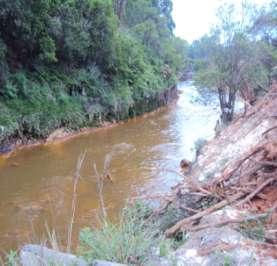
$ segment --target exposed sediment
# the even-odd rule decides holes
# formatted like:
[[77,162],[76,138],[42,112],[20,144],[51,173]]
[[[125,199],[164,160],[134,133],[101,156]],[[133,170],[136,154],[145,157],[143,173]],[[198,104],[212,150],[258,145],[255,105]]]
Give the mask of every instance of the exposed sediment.
[[[176,258],[180,265],[218,265],[228,259],[231,265],[277,265],[277,196],[277,108],[277,86],[275,82],[266,96],[258,101],[255,106],[248,110],[246,114],[239,117],[227,128],[222,131],[217,137],[206,145],[201,151],[189,174],[184,175],[184,181],[175,188],[173,195],[158,212],[163,215],[169,207],[179,211],[179,219],[168,225],[165,231],[166,237],[173,237],[184,231],[187,235],[188,241],[173,254]],[[258,230],[259,234],[256,239],[248,231]]]

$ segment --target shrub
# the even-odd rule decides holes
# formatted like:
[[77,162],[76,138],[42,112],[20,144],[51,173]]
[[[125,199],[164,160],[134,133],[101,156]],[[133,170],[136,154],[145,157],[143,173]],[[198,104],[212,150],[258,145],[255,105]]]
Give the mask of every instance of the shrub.
[[149,215],[149,209],[140,203],[136,203],[135,205],[124,208],[121,219],[117,225],[106,221],[103,224],[102,228],[98,229],[85,228],[80,233],[80,255],[84,257],[89,261],[95,259],[99,259],[122,263],[129,264],[135,264],[144,265],[151,255],[155,247],[160,250],[160,255],[164,256],[168,254],[169,250],[169,242],[166,242],[158,233],[158,228],[154,222],[146,219]]

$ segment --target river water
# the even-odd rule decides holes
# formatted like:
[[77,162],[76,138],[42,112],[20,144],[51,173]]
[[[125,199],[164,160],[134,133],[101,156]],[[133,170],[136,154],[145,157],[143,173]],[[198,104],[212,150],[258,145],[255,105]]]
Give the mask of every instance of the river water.
[[108,214],[111,219],[115,219],[128,197],[146,197],[168,192],[181,178],[179,174],[179,161],[184,158],[191,160],[195,159],[195,142],[200,139],[211,139],[214,135],[214,129],[219,112],[217,98],[215,94],[210,93],[200,94],[190,81],[178,84],[179,99],[171,105],[151,114],[134,119],[111,128],[104,128],[89,134],[81,135],[65,142],[28,148],[19,151],[9,158],[0,160],[0,251],[18,248],[22,243],[43,241],[46,237],[46,227],[57,232],[58,239],[63,243],[66,238],[66,233],[71,212],[72,190],[73,185],[72,178],[74,174],[78,157],[85,150],[87,154],[81,172],[82,177],[78,186],[78,197],[74,228],[75,244],[78,230],[85,226],[96,225],[99,205],[96,186],[97,182],[93,169],[93,163],[97,165],[98,171],[102,172],[105,162],[110,161],[109,171],[113,182],[105,179],[103,194]]

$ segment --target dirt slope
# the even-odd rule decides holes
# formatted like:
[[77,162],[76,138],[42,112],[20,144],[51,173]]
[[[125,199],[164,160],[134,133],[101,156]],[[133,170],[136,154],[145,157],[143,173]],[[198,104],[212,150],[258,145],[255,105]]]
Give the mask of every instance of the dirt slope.
[[[175,254],[181,265],[187,265],[185,261],[190,261],[190,265],[219,265],[226,256],[235,263],[230,265],[277,265],[277,83],[274,83],[267,95],[225,129],[213,140],[203,147],[196,161],[192,166],[190,172],[185,174],[183,182],[175,188],[173,195],[158,212],[165,213],[170,206],[178,211],[182,209],[182,216],[164,231],[167,237],[174,237],[180,232],[186,232],[188,239],[185,245],[178,249]],[[221,261],[215,256],[215,252],[221,252]],[[259,236],[251,234],[255,230],[259,231]],[[248,232],[245,236],[243,232]]]

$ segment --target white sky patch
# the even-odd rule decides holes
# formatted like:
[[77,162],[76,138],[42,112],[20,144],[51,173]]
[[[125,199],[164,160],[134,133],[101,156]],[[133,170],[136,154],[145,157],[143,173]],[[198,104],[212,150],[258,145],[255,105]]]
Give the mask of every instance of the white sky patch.
[[[184,39],[191,43],[194,40],[198,39],[204,35],[204,34],[208,33],[212,25],[216,24],[216,12],[218,7],[226,1],[222,0],[173,0],[173,17],[176,24],[175,35]],[[259,5],[266,4],[272,1],[269,0],[251,0],[250,3],[254,3]],[[227,2],[233,3],[237,5],[241,5],[241,0],[230,0]]]

